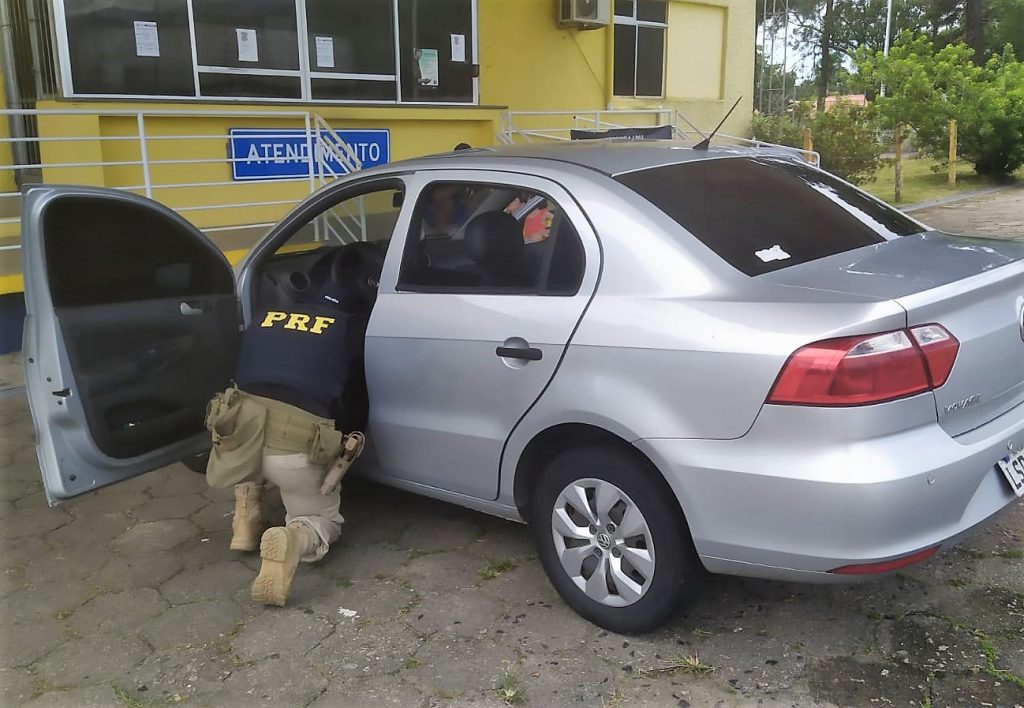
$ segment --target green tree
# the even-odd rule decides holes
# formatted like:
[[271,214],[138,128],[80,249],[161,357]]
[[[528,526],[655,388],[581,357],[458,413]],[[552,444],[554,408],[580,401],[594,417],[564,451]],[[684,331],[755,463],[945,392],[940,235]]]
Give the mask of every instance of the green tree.
[[914,129],[921,144],[929,152],[942,160],[948,153],[948,125],[951,118],[958,121],[959,154],[973,163],[980,174],[1009,175],[1024,163],[1024,67],[1016,58],[1011,47],[994,56],[982,67],[974,63],[975,50],[962,43],[950,44],[937,50],[926,36],[903,33],[886,58],[879,52],[861,51],[857,60],[860,82],[868,90],[877,89],[884,83],[887,95],[878,97],[875,102],[882,124],[890,129],[900,122]]
[[752,133],[757,140],[796,147],[803,147],[803,129],[809,127],[814,138],[814,148],[820,155],[822,168],[857,185],[873,177],[879,168],[881,148],[877,140],[878,128],[872,109],[841,101],[824,111],[813,110],[810,103],[800,103],[786,116],[755,116],[752,122]]

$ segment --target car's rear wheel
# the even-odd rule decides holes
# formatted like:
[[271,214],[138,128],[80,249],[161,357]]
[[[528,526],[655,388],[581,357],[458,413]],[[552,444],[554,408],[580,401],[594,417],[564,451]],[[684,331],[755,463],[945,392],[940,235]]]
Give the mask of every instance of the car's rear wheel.
[[590,446],[563,451],[545,467],[533,492],[530,522],[543,566],[559,594],[581,616],[609,630],[624,633],[648,632],[666,621],[684,600],[694,596],[701,586],[705,572],[698,559],[681,508],[665,481],[634,452],[613,446]]

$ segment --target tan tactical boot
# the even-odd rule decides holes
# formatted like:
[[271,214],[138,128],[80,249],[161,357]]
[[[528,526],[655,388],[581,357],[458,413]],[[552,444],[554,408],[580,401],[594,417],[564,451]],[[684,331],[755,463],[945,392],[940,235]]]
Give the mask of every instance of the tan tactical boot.
[[301,523],[293,523],[285,527],[274,527],[267,530],[263,535],[260,546],[262,562],[261,569],[252,586],[252,599],[258,603],[285,606],[293,578],[301,557],[309,554],[315,549],[318,539],[312,529]]
[[262,515],[262,504],[263,482],[246,482],[235,485],[235,506],[232,524],[232,530],[233,534],[230,543],[230,549],[236,551],[253,551],[257,549],[260,537],[265,527]]

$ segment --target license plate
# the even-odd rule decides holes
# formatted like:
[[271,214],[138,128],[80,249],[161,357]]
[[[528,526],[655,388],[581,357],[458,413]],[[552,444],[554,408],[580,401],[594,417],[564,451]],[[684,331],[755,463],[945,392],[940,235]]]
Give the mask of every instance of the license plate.
[[1024,450],[1020,450],[1004,458],[997,463],[1009,483],[1011,488],[1018,497],[1024,497]]

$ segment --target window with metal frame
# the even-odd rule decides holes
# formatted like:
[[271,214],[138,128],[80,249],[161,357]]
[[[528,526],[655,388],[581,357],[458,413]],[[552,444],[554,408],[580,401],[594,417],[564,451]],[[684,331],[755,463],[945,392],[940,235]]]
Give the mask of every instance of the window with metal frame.
[[665,61],[668,9],[666,0],[616,0],[614,6],[614,44],[613,93],[617,96],[642,97],[662,97],[664,93]]
[[397,287],[399,291],[493,294],[575,295],[584,274],[584,251],[577,232],[557,203],[546,195],[514,186],[463,182],[438,182],[430,185],[423,190],[416,205],[404,251]]
[[477,0],[107,0],[100,9],[67,0],[54,0],[54,21],[63,92],[66,97],[200,99],[366,103],[473,104],[478,103],[477,36]]

